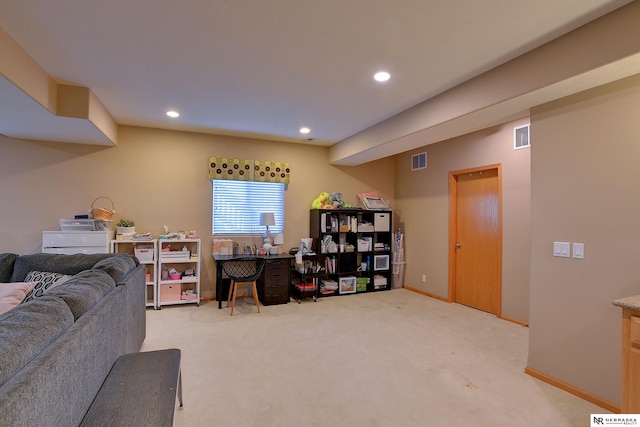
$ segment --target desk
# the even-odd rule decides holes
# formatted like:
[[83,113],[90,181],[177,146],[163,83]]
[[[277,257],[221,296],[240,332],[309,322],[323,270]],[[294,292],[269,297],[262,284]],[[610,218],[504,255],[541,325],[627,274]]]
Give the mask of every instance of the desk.
[[[261,302],[265,305],[285,303],[290,299],[288,295],[290,278],[289,277],[290,263],[294,256],[287,254],[256,256],[266,259],[265,269],[257,282],[258,292]],[[239,255],[235,256],[229,255],[219,255],[213,254],[212,256],[216,265],[216,299],[218,302],[218,308],[222,309],[222,300],[225,299],[225,292],[222,276],[222,266],[224,262],[247,257],[246,255]],[[270,294],[269,289],[277,289],[281,289],[285,292],[281,298],[270,298]],[[226,291],[228,294],[228,287]]]

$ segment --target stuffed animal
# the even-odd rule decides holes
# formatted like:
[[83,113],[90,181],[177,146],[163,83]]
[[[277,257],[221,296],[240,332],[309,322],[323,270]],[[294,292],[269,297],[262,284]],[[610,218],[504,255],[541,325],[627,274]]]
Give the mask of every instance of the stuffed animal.
[[344,208],[348,208],[352,206],[350,205],[343,200],[343,196],[341,192],[335,192],[330,194],[329,199],[330,203],[332,207],[337,209]]
[[331,206],[329,202],[329,193],[325,192],[323,192],[312,202],[311,207],[313,209],[323,209],[327,207],[325,206]]
[[330,194],[329,198],[330,204],[331,204],[333,208],[337,208],[338,209],[342,207],[343,207],[342,193],[338,192],[334,192]]

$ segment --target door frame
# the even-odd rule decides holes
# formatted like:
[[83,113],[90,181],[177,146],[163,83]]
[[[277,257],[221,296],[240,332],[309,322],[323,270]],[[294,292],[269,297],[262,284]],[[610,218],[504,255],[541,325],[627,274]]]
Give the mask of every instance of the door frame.
[[498,207],[498,252],[497,257],[498,267],[498,292],[497,317],[501,317],[502,299],[502,243],[503,239],[502,210],[502,163],[449,172],[449,213],[448,276],[449,280],[448,293],[448,302],[455,302],[456,280],[456,256],[455,247],[457,240],[457,216],[458,212],[457,199],[457,177],[464,174],[487,171],[497,169],[497,173],[498,187],[497,191]]

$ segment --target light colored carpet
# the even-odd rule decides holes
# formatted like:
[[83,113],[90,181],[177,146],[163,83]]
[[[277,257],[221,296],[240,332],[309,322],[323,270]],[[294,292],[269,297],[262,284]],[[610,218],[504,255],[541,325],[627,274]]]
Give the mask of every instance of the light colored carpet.
[[443,302],[402,289],[391,291],[335,297],[264,307],[259,315],[250,299],[240,300],[232,317],[227,309],[217,310],[217,303],[166,307],[159,311],[147,310],[147,337],[142,351],[179,347],[182,351],[184,410],[176,410],[175,425],[187,427],[210,426],[502,426],[588,426],[590,413],[607,413],[603,409],[524,374],[527,354],[528,329],[467,307]]

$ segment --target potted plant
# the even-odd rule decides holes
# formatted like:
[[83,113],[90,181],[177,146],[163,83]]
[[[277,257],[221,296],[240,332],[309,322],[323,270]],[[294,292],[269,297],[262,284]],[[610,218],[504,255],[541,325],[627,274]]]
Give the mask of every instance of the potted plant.
[[120,219],[118,223],[116,224],[117,230],[117,234],[135,234],[135,225],[134,221],[127,219]]

